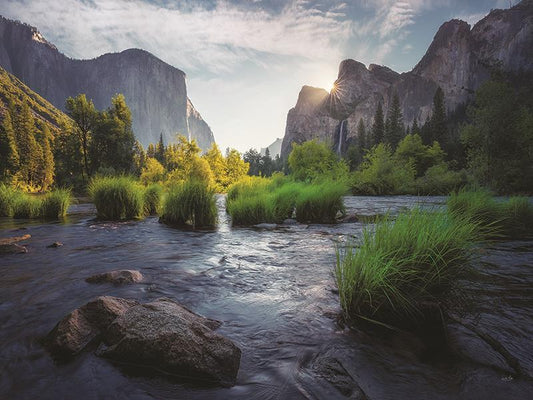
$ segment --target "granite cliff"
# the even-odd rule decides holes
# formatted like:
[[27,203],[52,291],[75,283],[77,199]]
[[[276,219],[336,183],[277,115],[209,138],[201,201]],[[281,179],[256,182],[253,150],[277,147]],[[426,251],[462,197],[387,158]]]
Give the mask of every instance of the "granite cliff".
[[323,89],[305,86],[301,89],[296,106],[288,112],[285,135],[282,146],[282,156],[286,158],[294,141],[298,143],[315,138],[329,143],[336,149],[346,150],[346,143],[356,136],[357,125],[362,118],[367,127],[373,123],[374,113],[380,101],[386,111],[394,94],[398,93],[405,124],[412,124],[415,119],[423,123],[431,114],[433,97],[438,86],[443,89],[448,112],[453,112],[458,106],[471,100],[475,90],[490,77],[491,71],[496,68],[515,73],[533,71],[533,0],[524,0],[512,8],[504,10],[494,10],[471,28],[466,22],[454,19],[443,24],[436,34],[424,57],[410,72],[398,73],[384,66],[372,64],[367,68],[364,64],[350,59],[341,62],[335,88],[329,93]]
[[137,139],[144,145],[157,142],[161,132],[166,143],[174,141],[176,132],[196,139],[202,149],[207,149],[214,140],[213,133],[188,98],[184,72],[162,61],[147,51],[136,49],[131,49],[116,53],[106,54],[91,60],[78,60],[69,58],[61,53],[55,46],[44,39],[37,29],[25,24],[0,17],[0,65],[58,108],[64,109],[66,97],[84,93],[91,98],[98,109],[107,108],[110,104],[111,97],[117,93],[123,93],[132,112],[133,120],[133,128]]

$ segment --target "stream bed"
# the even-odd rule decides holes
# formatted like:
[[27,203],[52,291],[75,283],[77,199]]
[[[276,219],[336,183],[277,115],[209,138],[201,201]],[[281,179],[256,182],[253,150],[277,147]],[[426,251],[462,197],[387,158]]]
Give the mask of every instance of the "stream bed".
[[[316,372],[316,359],[336,360],[334,371],[356,383],[370,399],[528,399],[533,389],[533,354],[533,239],[496,242],[483,249],[480,259],[475,262],[476,278],[465,283],[472,308],[461,318],[497,340],[520,364],[526,377],[517,378],[500,354],[463,325],[450,323],[449,330],[455,351],[431,351],[413,335],[392,333],[375,334],[367,331],[347,330],[339,321],[340,306],[334,278],[335,243],[360,235],[364,225],[360,222],[325,225],[282,225],[273,229],[233,228],[224,210],[224,197],[218,197],[219,225],[214,231],[185,231],[164,226],[155,216],[138,221],[116,223],[96,221],[92,204],[73,204],[65,220],[48,223],[0,218],[0,237],[32,235],[27,244],[28,253],[0,257],[0,399],[316,399],[357,398],[346,383],[340,385]],[[203,388],[181,383],[158,375],[146,376],[86,352],[67,364],[56,364],[39,342],[64,315],[99,295],[109,295],[147,302],[162,297],[171,298],[200,314],[224,322],[218,332],[235,342],[243,352],[236,386],[230,388]],[[350,197],[344,198],[348,213],[370,216],[389,212],[393,214],[420,203],[425,207],[439,207],[446,199],[442,197]],[[88,276],[116,269],[137,269],[146,277],[141,283],[132,285],[89,284],[84,281]],[[56,241],[65,244],[57,249],[46,247]]]

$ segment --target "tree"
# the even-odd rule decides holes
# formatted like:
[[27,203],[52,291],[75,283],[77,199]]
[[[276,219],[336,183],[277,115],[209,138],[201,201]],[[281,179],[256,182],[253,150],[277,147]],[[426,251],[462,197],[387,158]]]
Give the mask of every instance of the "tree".
[[37,181],[41,191],[45,191],[54,183],[55,169],[54,159],[50,143],[52,139],[51,131],[45,123],[41,128],[41,133],[39,136],[39,142],[41,150],[41,155],[38,168]]
[[369,144],[369,148],[383,142],[385,130],[384,119],[384,115],[382,105],[379,101],[374,118],[374,122],[372,128],[372,136]]
[[273,170],[273,164],[269,149],[267,148],[266,147],[265,154],[265,155],[261,157],[260,162],[260,168],[261,176],[268,177],[272,176]]
[[63,118],[60,122],[60,127],[59,131],[56,135],[54,141],[53,151],[55,167],[56,183],[61,186],[74,186],[80,188],[83,186],[83,176],[84,166],[82,146],[77,128],[73,126],[71,121]]
[[364,149],[368,148],[367,138],[367,134],[365,125],[363,120],[362,117],[359,121],[357,128],[357,138],[360,149]]
[[136,140],[133,149],[133,165],[134,163],[133,171],[134,175],[139,176],[141,173],[146,163],[147,156],[142,145],[139,141]]
[[338,179],[342,179],[347,176],[348,168],[345,162],[338,160],[336,155],[326,144],[317,142],[315,140],[311,140],[300,145],[296,143],[292,144],[293,149],[289,155],[288,160],[292,175],[297,180],[309,182],[323,178]]
[[220,192],[224,191],[224,187],[226,180],[226,161],[221,152],[217,144],[213,143],[210,149],[202,156],[207,162],[213,174],[214,184],[214,188],[216,192]]
[[247,175],[249,168],[249,164],[242,159],[240,154],[236,149],[231,149],[227,152],[226,161],[226,177],[225,188],[229,187],[230,185],[239,180],[243,177]]
[[165,146],[163,140],[163,134],[161,131],[159,141],[156,146],[155,149],[153,157],[155,157],[160,163],[164,165],[165,163]]
[[1,125],[0,123],[0,181],[5,182],[9,184],[14,183],[19,167],[19,156],[15,139],[15,134],[10,113],[7,109]]
[[422,176],[431,166],[436,165],[444,161],[445,154],[440,147],[439,142],[434,142],[432,146],[426,146],[424,145],[420,136],[416,134],[408,135],[399,143],[394,155],[396,159],[404,163],[411,163],[415,169],[416,173],[416,177]]
[[141,183],[147,185],[151,183],[155,183],[162,182],[165,177],[165,169],[157,159],[150,157],[148,157],[143,168],[141,173],[140,178]]
[[394,150],[398,144],[403,137],[405,132],[405,128],[403,122],[403,117],[400,106],[399,98],[397,92],[393,96],[392,104],[388,111],[386,124],[384,141],[389,144]]
[[35,122],[28,104],[24,103],[18,116],[16,126],[15,135],[20,162],[20,174],[22,183],[34,189],[38,179],[37,176],[39,168],[39,163],[41,155],[41,149],[35,138]]
[[440,86],[436,90],[433,100],[433,106],[432,115],[430,120],[430,124],[432,136],[432,141],[437,141],[446,148],[449,142],[449,139],[447,129],[446,111],[444,101],[444,93]]
[[88,101],[85,94],[80,94],[74,98],[70,97],[66,99],[66,109],[68,114],[74,122],[79,136],[82,150],[85,173],[90,177],[89,161],[88,157],[90,141],[91,141],[91,133],[94,127],[97,112],[91,99]]

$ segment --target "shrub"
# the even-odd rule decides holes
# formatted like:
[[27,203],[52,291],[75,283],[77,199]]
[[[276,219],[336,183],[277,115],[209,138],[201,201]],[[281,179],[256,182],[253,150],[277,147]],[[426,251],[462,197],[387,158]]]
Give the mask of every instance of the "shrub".
[[227,203],[227,212],[231,215],[233,225],[253,225],[268,222],[274,222],[274,215],[270,198],[263,195],[250,196],[252,197],[242,196],[237,198]]
[[15,200],[13,206],[13,218],[23,218],[27,219],[34,218],[38,218],[41,214],[41,206],[42,200],[37,197],[28,194],[23,192],[18,192],[15,197]]
[[92,180],[89,186],[89,193],[96,207],[98,218],[106,220],[122,220],[140,218],[143,214],[143,196],[144,190],[142,186],[131,177],[122,176],[120,177],[97,177]]
[[442,163],[428,168],[424,175],[415,181],[415,190],[417,194],[432,195],[449,195],[452,191],[457,190],[466,184],[466,177],[464,171],[459,172],[455,171],[451,171],[445,163]]
[[144,213],[147,215],[153,215],[158,213],[161,204],[161,200],[163,192],[163,188],[158,184],[152,184],[145,188],[143,196],[144,206]]
[[337,212],[344,212],[344,206],[342,196],[346,193],[347,189],[344,184],[337,182],[329,182],[318,185],[309,185],[301,188],[296,201],[296,219],[301,222],[326,223],[335,223]]
[[341,304],[345,314],[350,319],[359,319],[368,320],[388,325],[397,324],[412,326],[423,321],[431,311],[438,313],[472,256],[475,243],[483,239],[477,223],[466,219],[460,220],[453,218],[445,212],[415,210],[399,214],[396,220],[383,219],[377,222],[374,229],[365,228],[360,243],[349,243],[345,248],[337,247],[336,278],[339,290]]
[[166,224],[182,226],[189,225],[194,228],[211,227],[216,224],[217,216],[217,210],[213,191],[209,186],[207,182],[194,180],[189,180],[173,185],[163,201],[161,220]]
[[66,189],[56,189],[45,196],[42,201],[40,209],[40,215],[45,218],[56,218],[65,216],[69,207],[71,203],[71,194],[70,190]]

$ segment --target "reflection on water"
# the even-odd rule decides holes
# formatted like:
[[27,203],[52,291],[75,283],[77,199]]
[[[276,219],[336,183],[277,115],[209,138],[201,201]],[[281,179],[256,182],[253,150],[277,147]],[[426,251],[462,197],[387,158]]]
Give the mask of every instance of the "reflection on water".
[[[533,387],[529,381],[509,379],[501,360],[483,359],[480,355],[448,361],[428,361],[415,338],[399,335],[380,336],[345,330],[335,322],[339,309],[333,274],[335,241],[361,234],[362,223],[348,223],[333,225],[291,225],[272,229],[232,228],[223,209],[224,198],[219,198],[220,220],[216,231],[182,231],[167,227],[151,217],[143,221],[116,223],[94,221],[94,210],[90,204],[73,205],[67,220],[54,223],[0,219],[0,236],[31,234],[27,254],[0,257],[0,399],[159,399],[176,398],[199,399],[255,399],[342,398],[342,394],[308,370],[309,361],[316,355],[327,353],[338,359],[371,399],[526,398]],[[68,364],[56,366],[38,342],[65,314],[98,295],[112,295],[146,302],[163,296],[172,298],[201,314],[225,322],[219,331],[237,343],[243,352],[237,385],[229,389],[201,389],[188,387],[161,378],[132,376],[88,352]],[[533,375],[531,314],[533,241],[499,243],[486,250],[478,265],[480,273],[475,282],[468,282],[473,298],[478,299],[473,316],[480,327],[498,337],[529,373]],[[347,212],[362,215],[393,213],[413,206],[419,197],[346,197]],[[146,278],[141,284],[119,287],[105,284],[89,285],[83,280],[88,276],[118,268],[139,269]],[[443,197],[423,198],[425,206],[433,207],[443,203]],[[476,341],[465,334],[467,346],[478,350]],[[55,241],[64,243],[61,248],[46,248]]]

